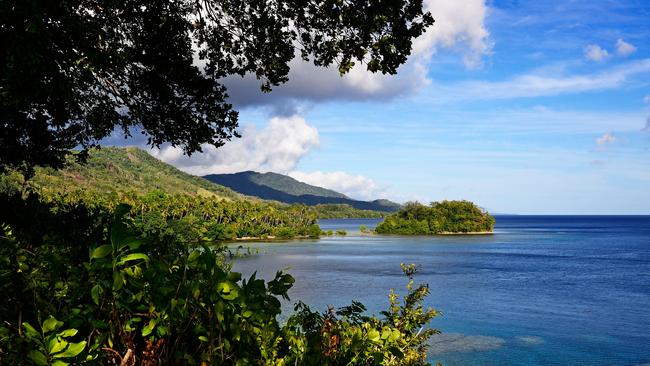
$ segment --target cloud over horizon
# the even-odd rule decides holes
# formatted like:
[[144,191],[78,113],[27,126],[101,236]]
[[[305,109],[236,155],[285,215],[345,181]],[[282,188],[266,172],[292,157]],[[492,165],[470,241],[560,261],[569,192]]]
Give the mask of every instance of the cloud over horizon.
[[334,190],[345,194],[354,199],[371,200],[386,197],[386,190],[374,181],[361,175],[353,175],[341,171],[329,172],[306,172],[294,170],[298,163],[312,151],[320,146],[320,139],[318,131],[314,126],[309,125],[302,116],[295,115],[288,117],[273,117],[265,128],[259,129],[252,125],[244,126],[241,139],[234,140],[219,148],[208,145],[202,146],[204,152],[194,154],[190,157],[184,155],[182,149],[169,146],[148,150],[153,156],[190,174],[199,175],[236,173],[243,171],[272,172],[288,175],[302,182]]
[[352,198],[360,200],[373,200],[381,198],[386,198],[387,194],[386,189],[382,187],[373,180],[361,175],[353,175],[341,171],[329,172],[316,171],[312,172],[292,171],[288,175],[297,180],[305,183],[330,189],[344,194]]
[[189,173],[199,175],[239,172],[249,170],[264,171],[272,171],[285,174],[293,170],[300,160],[313,149],[321,145],[317,129],[306,122],[304,118],[298,115],[287,117],[275,117],[271,119],[266,127],[258,130],[254,125],[246,125],[241,132],[242,137],[227,143],[219,148],[209,145],[202,146],[204,152],[194,154],[190,157],[183,155],[182,149],[169,146],[151,150],[152,155]]

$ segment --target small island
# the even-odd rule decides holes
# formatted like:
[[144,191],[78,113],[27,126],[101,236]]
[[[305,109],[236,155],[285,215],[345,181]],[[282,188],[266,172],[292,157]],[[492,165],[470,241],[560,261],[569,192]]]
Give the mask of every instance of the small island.
[[442,201],[432,203],[428,206],[417,202],[406,203],[402,209],[397,212],[386,217],[375,229],[376,234],[423,235],[462,234],[491,234],[496,220],[488,212],[469,201]]

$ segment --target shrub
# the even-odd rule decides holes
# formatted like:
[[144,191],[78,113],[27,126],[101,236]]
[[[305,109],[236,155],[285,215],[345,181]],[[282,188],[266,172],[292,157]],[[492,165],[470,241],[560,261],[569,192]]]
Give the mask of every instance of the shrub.
[[[343,365],[426,365],[425,340],[436,331],[425,327],[437,313],[431,309],[424,309],[422,301],[430,293],[426,285],[414,286],[415,266],[402,266],[410,280],[402,303],[396,293],[390,293],[390,307],[378,317],[365,315],[363,305],[355,302],[341,309],[318,313],[299,302],[284,326],[278,320],[281,310],[281,299],[288,300],[288,291],[295,281],[291,275],[279,272],[268,282],[252,276],[247,278],[231,270],[227,254],[222,247],[182,242],[174,231],[179,227],[142,226],[136,209],[124,204],[111,209],[59,202],[41,202],[33,197],[14,207],[12,215],[2,214],[0,220],[9,223],[0,225],[0,287],[3,297],[0,308],[0,364],[22,365],[26,364],[47,365],[85,364],[196,365],[201,363],[225,365]],[[21,221],[32,215],[29,224]]]

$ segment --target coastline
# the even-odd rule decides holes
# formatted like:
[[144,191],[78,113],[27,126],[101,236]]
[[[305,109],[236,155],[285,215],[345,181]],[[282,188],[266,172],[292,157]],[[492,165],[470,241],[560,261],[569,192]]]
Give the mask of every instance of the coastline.
[[274,236],[256,237],[252,237],[248,236],[235,238],[229,241],[230,242],[235,242],[258,241],[284,241],[300,239],[308,239],[313,238],[307,235],[298,235],[300,236],[295,236],[288,238],[282,238]]
[[477,232],[443,232],[435,234],[431,234],[434,235],[493,235],[494,233],[494,231],[481,231]]

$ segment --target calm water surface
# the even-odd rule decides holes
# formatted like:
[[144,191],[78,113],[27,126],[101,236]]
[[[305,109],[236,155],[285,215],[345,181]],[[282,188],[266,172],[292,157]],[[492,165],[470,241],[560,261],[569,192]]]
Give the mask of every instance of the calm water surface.
[[300,299],[318,309],[324,309],[326,305],[343,306],[354,300],[362,301],[372,313],[387,308],[387,293],[392,288],[403,290],[405,282],[398,264],[412,262],[421,265],[421,274],[415,279],[429,284],[433,293],[427,303],[444,313],[431,324],[444,333],[432,339],[431,360],[453,365],[650,365],[650,217],[562,216],[499,216],[494,235],[482,236],[411,237],[395,236],[363,236],[358,233],[359,225],[374,227],[378,220],[322,220],[322,229],[347,229],[350,235],[317,240],[250,244],[263,253],[236,261],[235,269],[249,274],[255,271],[268,280],[280,269],[286,268],[298,280],[290,293],[292,300]]

